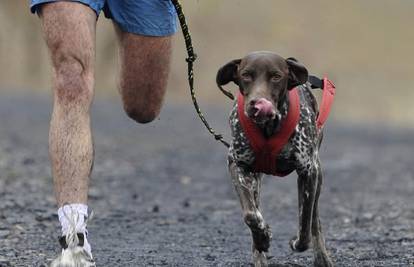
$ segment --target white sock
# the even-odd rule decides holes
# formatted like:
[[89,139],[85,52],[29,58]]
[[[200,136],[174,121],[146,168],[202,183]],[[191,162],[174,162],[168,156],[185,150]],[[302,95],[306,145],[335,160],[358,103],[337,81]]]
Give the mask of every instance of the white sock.
[[62,229],[62,235],[67,235],[70,231],[72,227],[68,218],[72,213],[76,213],[78,215],[75,215],[77,219],[75,228],[77,233],[84,233],[84,244],[83,248],[92,256],[91,251],[91,247],[87,239],[87,235],[88,231],[87,232],[85,220],[88,216],[88,206],[84,204],[68,204],[63,206],[58,209],[58,215],[59,219]]

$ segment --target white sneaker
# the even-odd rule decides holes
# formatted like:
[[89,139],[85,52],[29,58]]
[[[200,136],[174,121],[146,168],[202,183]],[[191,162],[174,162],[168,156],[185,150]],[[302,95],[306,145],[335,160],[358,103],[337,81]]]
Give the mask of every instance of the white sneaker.
[[79,215],[75,212],[71,212],[71,214],[65,214],[70,222],[71,226],[68,234],[59,238],[59,242],[62,248],[62,254],[51,263],[50,267],[96,267],[95,263],[92,256],[90,252],[90,246],[85,237],[85,234],[76,232],[76,224]]

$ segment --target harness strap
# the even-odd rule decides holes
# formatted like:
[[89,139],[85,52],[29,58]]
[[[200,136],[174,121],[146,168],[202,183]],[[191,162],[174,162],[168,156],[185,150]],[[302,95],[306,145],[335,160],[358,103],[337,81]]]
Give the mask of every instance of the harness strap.
[[334,99],[335,93],[335,86],[327,77],[323,77],[323,90],[322,101],[320,106],[319,113],[317,120],[317,126],[319,129],[323,127],[325,123],[328,118]]
[[308,76],[308,81],[311,85],[312,90],[313,89],[318,88],[322,89],[324,88],[323,79],[321,79],[315,76],[311,75]]
[[[300,118],[300,99],[297,87],[289,91],[289,108],[287,117],[281,122],[280,131],[267,139],[263,135],[261,130],[250,118],[245,115],[244,108],[244,97],[239,91],[237,100],[238,108],[238,114],[242,128],[246,135],[255,156],[255,161],[253,165],[253,171],[274,175],[281,177],[288,175],[292,171],[287,171],[282,173],[277,171],[276,160],[284,146],[288,143],[290,138],[294,132]],[[316,122],[318,129],[322,128],[328,118],[335,94],[335,86],[328,78],[324,77],[322,80],[314,76],[309,76],[309,81],[313,88],[319,88],[323,89],[322,100]]]
[[297,88],[295,88],[289,91],[289,106],[288,115],[281,123],[280,131],[268,139],[265,138],[262,133],[260,128],[249,118],[244,114],[244,97],[239,91],[238,96],[238,114],[241,125],[246,135],[255,154],[254,171],[280,176],[285,176],[290,173],[278,173],[276,169],[276,161],[277,157],[292,135],[300,118],[300,100]]

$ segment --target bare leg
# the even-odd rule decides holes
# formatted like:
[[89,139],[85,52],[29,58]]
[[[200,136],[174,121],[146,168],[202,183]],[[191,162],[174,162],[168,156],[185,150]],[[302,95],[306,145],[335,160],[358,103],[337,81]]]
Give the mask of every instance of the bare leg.
[[42,26],[45,39],[51,55],[53,70],[53,82],[54,102],[49,135],[49,146],[55,190],[58,205],[61,206],[67,203],[87,203],[88,186],[93,160],[93,150],[89,111],[93,96],[94,78],[94,61],[96,16],[95,12],[88,7],[79,3],[63,1],[44,5],[41,11]]
[[160,37],[152,37],[133,34],[121,31],[118,26],[115,25],[120,44],[120,52],[121,69],[120,76],[120,91],[122,98],[125,111],[129,117],[140,123],[147,123],[152,121],[159,115],[166,90],[167,82],[170,66],[172,40],[172,36]]
[[237,166],[230,156],[229,158],[229,169],[232,179],[233,184],[239,197],[242,208],[244,221],[251,230],[253,242],[252,244],[253,260],[255,267],[262,267],[267,266],[267,257],[265,253],[269,248],[272,235],[269,226],[266,224],[260,211],[259,202],[260,195],[261,175],[246,172]]
[[323,176],[321,171],[319,171],[318,176],[318,183],[315,198],[314,209],[313,213],[312,226],[312,241],[314,253],[314,257],[315,261],[314,265],[318,267],[332,267],[333,265],[330,259],[326,250],[325,243],[319,217],[319,213],[318,202],[322,185]]

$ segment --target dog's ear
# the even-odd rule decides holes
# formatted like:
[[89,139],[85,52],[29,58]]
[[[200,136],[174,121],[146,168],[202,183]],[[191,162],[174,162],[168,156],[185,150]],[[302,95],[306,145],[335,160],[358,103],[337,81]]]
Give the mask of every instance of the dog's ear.
[[220,90],[227,96],[232,99],[234,99],[234,98],[233,94],[223,89],[222,86],[228,84],[229,82],[233,82],[238,85],[239,85],[238,74],[237,76],[238,67],[241,61],[241,59],[236,59],[229,62],[220,68],[217,73],[216,78],[216,83]]
[[298,62],[295,58],[291,57],[286,59],[286,62],[289,68],[289,70],[288,91],[294,88],[299,85],[301,85],[307,82],[308,78],[308,72],[304,65]]

